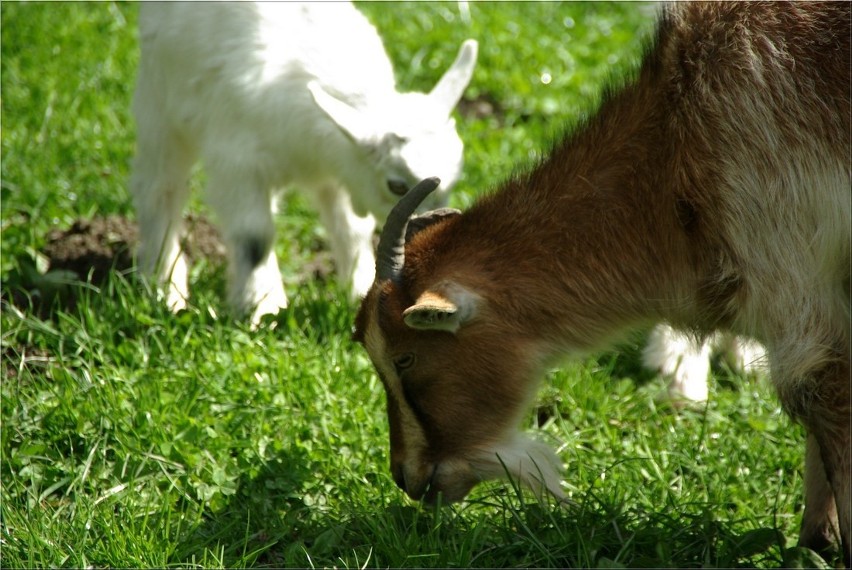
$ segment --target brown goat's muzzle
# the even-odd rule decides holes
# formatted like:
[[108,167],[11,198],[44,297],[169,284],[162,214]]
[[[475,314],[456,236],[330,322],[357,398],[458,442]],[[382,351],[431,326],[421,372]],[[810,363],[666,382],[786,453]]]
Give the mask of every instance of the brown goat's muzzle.
[[471,468],[467,461],[452,460],[433,464],[411,465],[407,466],[400,462],[392,464],[391,470],[394,480],[397,484],[412,500],[424,502],[431,505],[439,503],[451,503],[463,500],[481,479]]

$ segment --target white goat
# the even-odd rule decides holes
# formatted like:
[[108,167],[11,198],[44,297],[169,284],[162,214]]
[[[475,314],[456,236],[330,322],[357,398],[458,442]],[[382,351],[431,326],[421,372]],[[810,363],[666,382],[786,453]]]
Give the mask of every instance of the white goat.
[[608,91],[597,114],[555,146],[548,158],[530,172],[514,176],[463,213],[416,217],[407,229],[409,215],[437,182],[427,179],[402,198],[386,222],[379,244],[376,278],[356,319],[356,339],[363,342],[386,389],[390,427],[391,467],[396,483],[414,499],[459,501],[483,478],[500,476],[506,469],[531,487],[561,495],[558,458],[545,447],[524,437],[517,429],[537,390],[542,372],[565,354],[597,350],[632,329],[663,321],[701,335],[723,330],[755,339],[766,347],[771,378],[786,411],[806,427],[805,508],[799,543],[821,550],[839,533],[847,567],[852,561],[852,407],[850,400],[852,229],[850,50],[852,3],[667,3],[640,70],[622,89]]
[[429,94],[397,92],[392,67],[375,28],[349,3],[166,2],[141,5],[139,17],[141,52],[134,106],[139,141],[130,184],[140,225],[140,268],[166,286],[167,303],[174,310],[184,307],[188,295],[186,262],[179,245],[189,172],[200,155],[209,178],[207,195],[221,225],[230,256],[229,301],[238,312],[252,311],[252,322],[287,305],[273,245],[277,189],[294,184],[305,190],[328,232],[337,271],[343,281],[351,281],[353,297],[363,295],[373,280],[374,260],[372,237],[377,220],[383,220],[399,196],[424,176],[439,173],[447,181],[435,203],[445,203],[447,190],[460,174],[463,146],[450,115],[471,77],[478,47],[472,39],[463,44],[456,61]]
[[668,324],[659,324],[651,332],[643,353],[643,363],[647,368],[657,371],[669,380],[668,395],[673,402],[692,401],[700,402],[708,399],[708,378],[710,373],[711,359],[714,353],[719,353],[733,370],[744,373],[757,373],[765,370],[765,350],[760,344],[749,339],[728,334],[718,333],[702,339],[675,329]]

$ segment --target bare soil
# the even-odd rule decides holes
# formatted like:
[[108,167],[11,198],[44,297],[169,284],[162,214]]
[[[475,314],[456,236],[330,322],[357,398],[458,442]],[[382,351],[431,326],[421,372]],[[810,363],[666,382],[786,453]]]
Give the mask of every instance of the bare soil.
[[[101,287],[114,272],[128,274],[134,270],[134,253],[138,244],[138,228],[135,221],[124,216],[113,215],[76,220],[66,229],[55,228],[47,233],[45,246],[41,252],[47,260],[47,269],[43,275],[35,275],[35,270],[23,276],[11,287],[3,289],[3,300],[26,312],[34,313],[42,318],[49,318],[57,302],[64,308],[69,309],[75,307],[78,290],[68,283],[75,281]],[[189,215],[185,221],[186,231],[182,246],[190,262],[203,257],[215,263],[225,263],[226,251],[216,227],[204,217]]]
[[[80,280],[95,284],[102,284],[112,271],[128,272],[133,266],[133,255],[138,243],[138,229],[135,221],[118,215],[77,220],[66,230],[55,229],[48,233],[46,245],[43,252],[49,260],[49,270],[60,270],[73,271]],[[224,262],[226,253],[218,231],[208,220],[202,217],[190,215],[187,219],[187,230],[183,245],[190,262],[200,257]]]
[[[87,219],[77,219],[66,229],[57,228],[48,232],[42,253],[49,263],[43,276],[26,275],[2,291],[3,301],[42,318],[50,318],[57,306],[69,309],[75,306],[78,289],[66,284],[70,282],[86,283],[99,287],[114,273],[129,274],[136,270],[134,254],[138,245],[138,227],[133,219],[117,215]],[[217,228],[207,217],[191,214],[185,218],[185,236],[181,244],[190,264],[204,258],[212,265],[226,264],[227,259],[226,249]],[[324,281],[333,271],[333,263],[330,254],[321,242],[311,245],[311,259],[301,267],[297,276],[298,281],[317,280]]]

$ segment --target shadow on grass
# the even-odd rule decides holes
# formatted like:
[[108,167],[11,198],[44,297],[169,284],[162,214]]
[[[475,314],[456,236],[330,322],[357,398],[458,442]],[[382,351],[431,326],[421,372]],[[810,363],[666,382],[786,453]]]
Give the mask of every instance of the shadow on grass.
[[314,514],[315,505],[311,505],[312,489],[318,483],[316,474],[311,471],[307,453],[292,447],[271,458],[256,476],[243,475],[237,480],[235,493],[227,498],[223,505],[213,510],[206,508],[201,523],[179,538],[173,552],[173,564],[183,564],[192,561],[200,562],[205,566],[265,566],[270,567],[293,566],[293,560],[288,551],[303,541]]
[[[719,520],[710,507],[697,506],[695,513],[625,509],[616,504],[606,504],[590,493],[580,504],[563,509],[551,503],[542,504],[502,488],[460,505],[435,508],[409,504],[402,496],[390,505],[357,508],[325,520],[319,510],[285,493],[269,498],[278,504],[278,513],[260,508],[255,493],[268,493],[269,474],[242,483],[240,493],[221,511],[197,531],[187,544],[203,544],[207,548],[218,548],[223,542],[233,546],[223,548],[223,565],[248,564],[258,566],[458,567],[727,568],[774,567],[831,568],[814,552],[800,548],[787,548],[780,530],[763,527],[737,532],[735,522]],[[245,542],[232,543],[235,536],[245,536]]]
[[763,527],[740,532],[735,529],[736,521],[722,521],[714,511],[714,505],[696,505],[693,512],[675,511],[662,507],[657,511],[629,508],[602,500],[590,491],[574,505],[565,508],[539,503],[503,499],[498,501],[506,519],[500,529],[502,536],[500,542],[505,548],[534,554],[535,558],[517,558],[513,565],[560,567],[632,568],[675,568],[830,567],[814,552],[800,548],[787,548],[783,534],[778,529]]
[[776,567],[804,560],[804,566],[822,567],[816,554],[785,549],[783,538],[776,529],[758,528],[738,535],[728,523],[715,520],[711,514],[694,515],[633,512],[615,512],[614,506],[593,512],[572,510],[563,511],[529,504],[522,507],[504,505],[498,515],[479,513],[475,505],[466,507],[454,517],[415,507],[395,506],[351,517],[346,523],[330,525],[320,536],[330,537],[341,558],[330,556],[321,562],[332,564],[355,552],[366,543],[375,547],[375,565],[397,567],[586,567],[603,568]]

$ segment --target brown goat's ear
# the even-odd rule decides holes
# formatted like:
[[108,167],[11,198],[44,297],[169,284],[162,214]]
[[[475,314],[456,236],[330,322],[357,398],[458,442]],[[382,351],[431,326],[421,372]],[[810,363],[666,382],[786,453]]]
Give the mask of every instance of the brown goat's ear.
[[419,330],[432,330],[456,333],[461,326],[476,315],[479,298],[476,294],[455,283],[446,283],[434,289],[425,291],[414,304],[403,312],[404,323],[411,328]]
[[408,243],[412,237],[424,229],[446,218],[457,216],[461,214],[459,210],[452,208],[442,208],[430,211],[423,214],[412,216],[408,221],[406,228],[405,243]]

